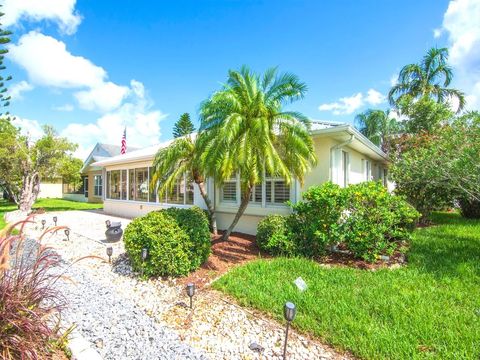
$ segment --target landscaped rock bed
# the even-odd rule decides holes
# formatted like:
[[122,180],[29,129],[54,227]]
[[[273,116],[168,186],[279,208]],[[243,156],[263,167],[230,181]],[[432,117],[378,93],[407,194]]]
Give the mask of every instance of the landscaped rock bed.
[[[138,274],[133,274],[123,248],[123,243],[107,244],[101,241],[101,234],[104,230],[104,222],[108,217],[101,214],[75,211],[58,214],[58,225],[68,225],[73,229],[68,242],[62,230],[53,236],[44,238],[44,242],[55,247],[67,264],[85,256],[96,256],[104,258],[87,258],[73,264],[66,273],[74,282],[64,282],[59,285],[69,301],[69,307],[65,315],[66,324],[75,322],[78,330],[104,358],[109,359],[277,359],[282,358],[284,326],[261,315],[240,307],[220,294],[206,287],[199,290],[194,298],[194,311],[187,308],[188,300],[184,288],[185,279],[166,279],[138,280]],[[318,342],[297,334],[292,330],[289,341],[289,359],[334,359],[345,358]],[[32,238],[41,232],[40,220],[45,217],[50,224],[53,213],[36,217],[36,225],[30,226],[28,231]],[[205,279],[204,283],[209,282],[219,270],[205,268],[199,272],[197,280]],[[238,253],[243,262],[251,258],[234,244],[226,245]],[[113,262],[109,265],[105,252],[106,246],[113,246]],[[81,236],[82,228],[88,236]],[[215,256],[221,256],[220,247]]]

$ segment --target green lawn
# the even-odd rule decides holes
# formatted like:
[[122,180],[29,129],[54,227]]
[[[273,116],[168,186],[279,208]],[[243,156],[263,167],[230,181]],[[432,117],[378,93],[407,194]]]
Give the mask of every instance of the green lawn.
[[[377,359],[439,358],[446,359],[480,359],[480,221],[464,220],[456,214],[437,214],[434,221],[439,225],[416,230],[408,257],[409,266],[395,270],[381,270],[374,272],[344,268],[326,269],[309,260],[279,258],[272,260],[259,260],[234,269],[214,283],[214,287],[235,297],[241,304],[263,310],[278,320],[282,318],[282,306],[287,300],[296,303],[299,312],[293,325],[298,329],[314,335],[339,349],[348,350],[360,358]],[[304,293],[300,293],[292,282],[299,276],[303,277],[309,287]]]
[[[57,211],[80,210],[84,210],[99,209],[103,207],[103,204],[86,203],[78,202],[62,199],[52,198],[54,199],[40,199],[34,204],[33,208],[36,209],[41,208],[46,210],[44,211]],[[17,207],[15,204],[0,200],[0,230],[5,227],[4,214],[6,212],[15,210]]]

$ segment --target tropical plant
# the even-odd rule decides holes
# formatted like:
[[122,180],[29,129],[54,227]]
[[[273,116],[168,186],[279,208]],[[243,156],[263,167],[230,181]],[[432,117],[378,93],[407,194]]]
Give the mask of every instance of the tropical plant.
[[[13,78],[10,76],[4,77],[0,75],[0,106],[5,107],[9,105],[11,97],[8,95],[6,95],[7,89],[5,86],[5,82],[10,80]],[[10,38],[11,32],[0,28],[0,45],[4,45],[10,43]],[[0,71],[6,68],[4,64],[4,58],[8,51],[4,46],[0,50]],[[5,14],[0,12],[0,19]],[[1,110],[0,115],[2,115]]]
[[[38,242],[30,238],[28,245],[22,231],[28,220],[9,226],[0,233],[0,359],[42,359],[51,358],[52,354],[58,349],[58,345],[67,334],[61,334],[59,323],[61,313],[65,306],[66,301],[62,294],[52,286],[63,276],[61,272],[50,272],[52,268],[60,265],[60,257],[49,248],[41,244],[41,239],[45,234],[59,229],[49,229],[40,238]],[[13,236],[12,231],[16,226],[20,226],[20,233]]]
[[398,79],[398,83],[393,86],[388,95],[389,101],[395,107],[404,96],[409,95],[414,98],[420,98],[426,96],[434,99],[440,103],[447,103],[454,97],[458,102],[457,112],[461,111],[465,105],[465,97],[463,93],[456,89],[448,88],[453,78],[453,71],[447,62],[448,58],[448,48],[431,48],[423,58],[420,63],[406,65],[401,69]]
[[177,181],[186,174],[197,186],[209,212],[210,222],[213,234],[217,236],[217,229],[215,209],[208,195],[205,182],[205,178],[203,166],[200,160],[200,151],[198,147],[198,137],[194,134],[190,134],[173,140],[169,146],[160,149],[155,156],[151,177],[151,186],[156,187],[160,196],[173,189]]
[[397,120],[390,116],[389,111],[368,109],[368,110],[360,114],[355,117],[355,125],[358,130],[377,146],[381,147],[384,152],[388,153],[390,147],[389,143],[392,136],[399,133],[400,125]]
[[179,120],[174,124],[173,133],[174,138],[176,138],[191,134],[195,131],[195,128],[193,124],[190,119],[190,115],[187,113],[185,113],[181,115]]
[[212,176],[217,184],[221,184],[235,174],[240,174],[241,195],[239,208],[231,224],[223,235],[224,241],[228,238],[246,209],[254,186],[263,182],[266,173],[283,178],[289,183],[296,179],[303,183],[304,176],[316,161],[312,140],[309,133],[309,120],[299,112],[283,110],[283,106],[303,98],[307,88],[295,75],[289,73],[277,74],[277,68],[271,68],[261,77],[244,66],[238,71],[230,70],[226,85],[202,103],[200,111],[201,125],[201,133],[198,140],[200,144],[202,168],[205,169],[207,175]]

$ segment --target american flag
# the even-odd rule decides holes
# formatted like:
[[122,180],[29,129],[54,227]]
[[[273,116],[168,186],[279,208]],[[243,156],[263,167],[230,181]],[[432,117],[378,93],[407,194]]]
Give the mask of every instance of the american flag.
[[126,133],[126,127],[125,127],[122,138],[121,143],[121,154],[125,154],[127,150]]

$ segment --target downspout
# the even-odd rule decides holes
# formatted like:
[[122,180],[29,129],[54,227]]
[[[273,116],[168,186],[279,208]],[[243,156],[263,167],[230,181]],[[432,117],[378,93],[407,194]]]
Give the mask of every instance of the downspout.
[[[333,173],[332,175],[333,166],[332,166],[334,161],[333,160],[336,149],[337,150],[349,144],[355,139],[355,135],[353,134],[351,134],[349,139],[342,143],[335,145],[330,148],[330,180],[333,181]],[[335,168],[336,173],[338,178],[338,170],[339,169]]]

